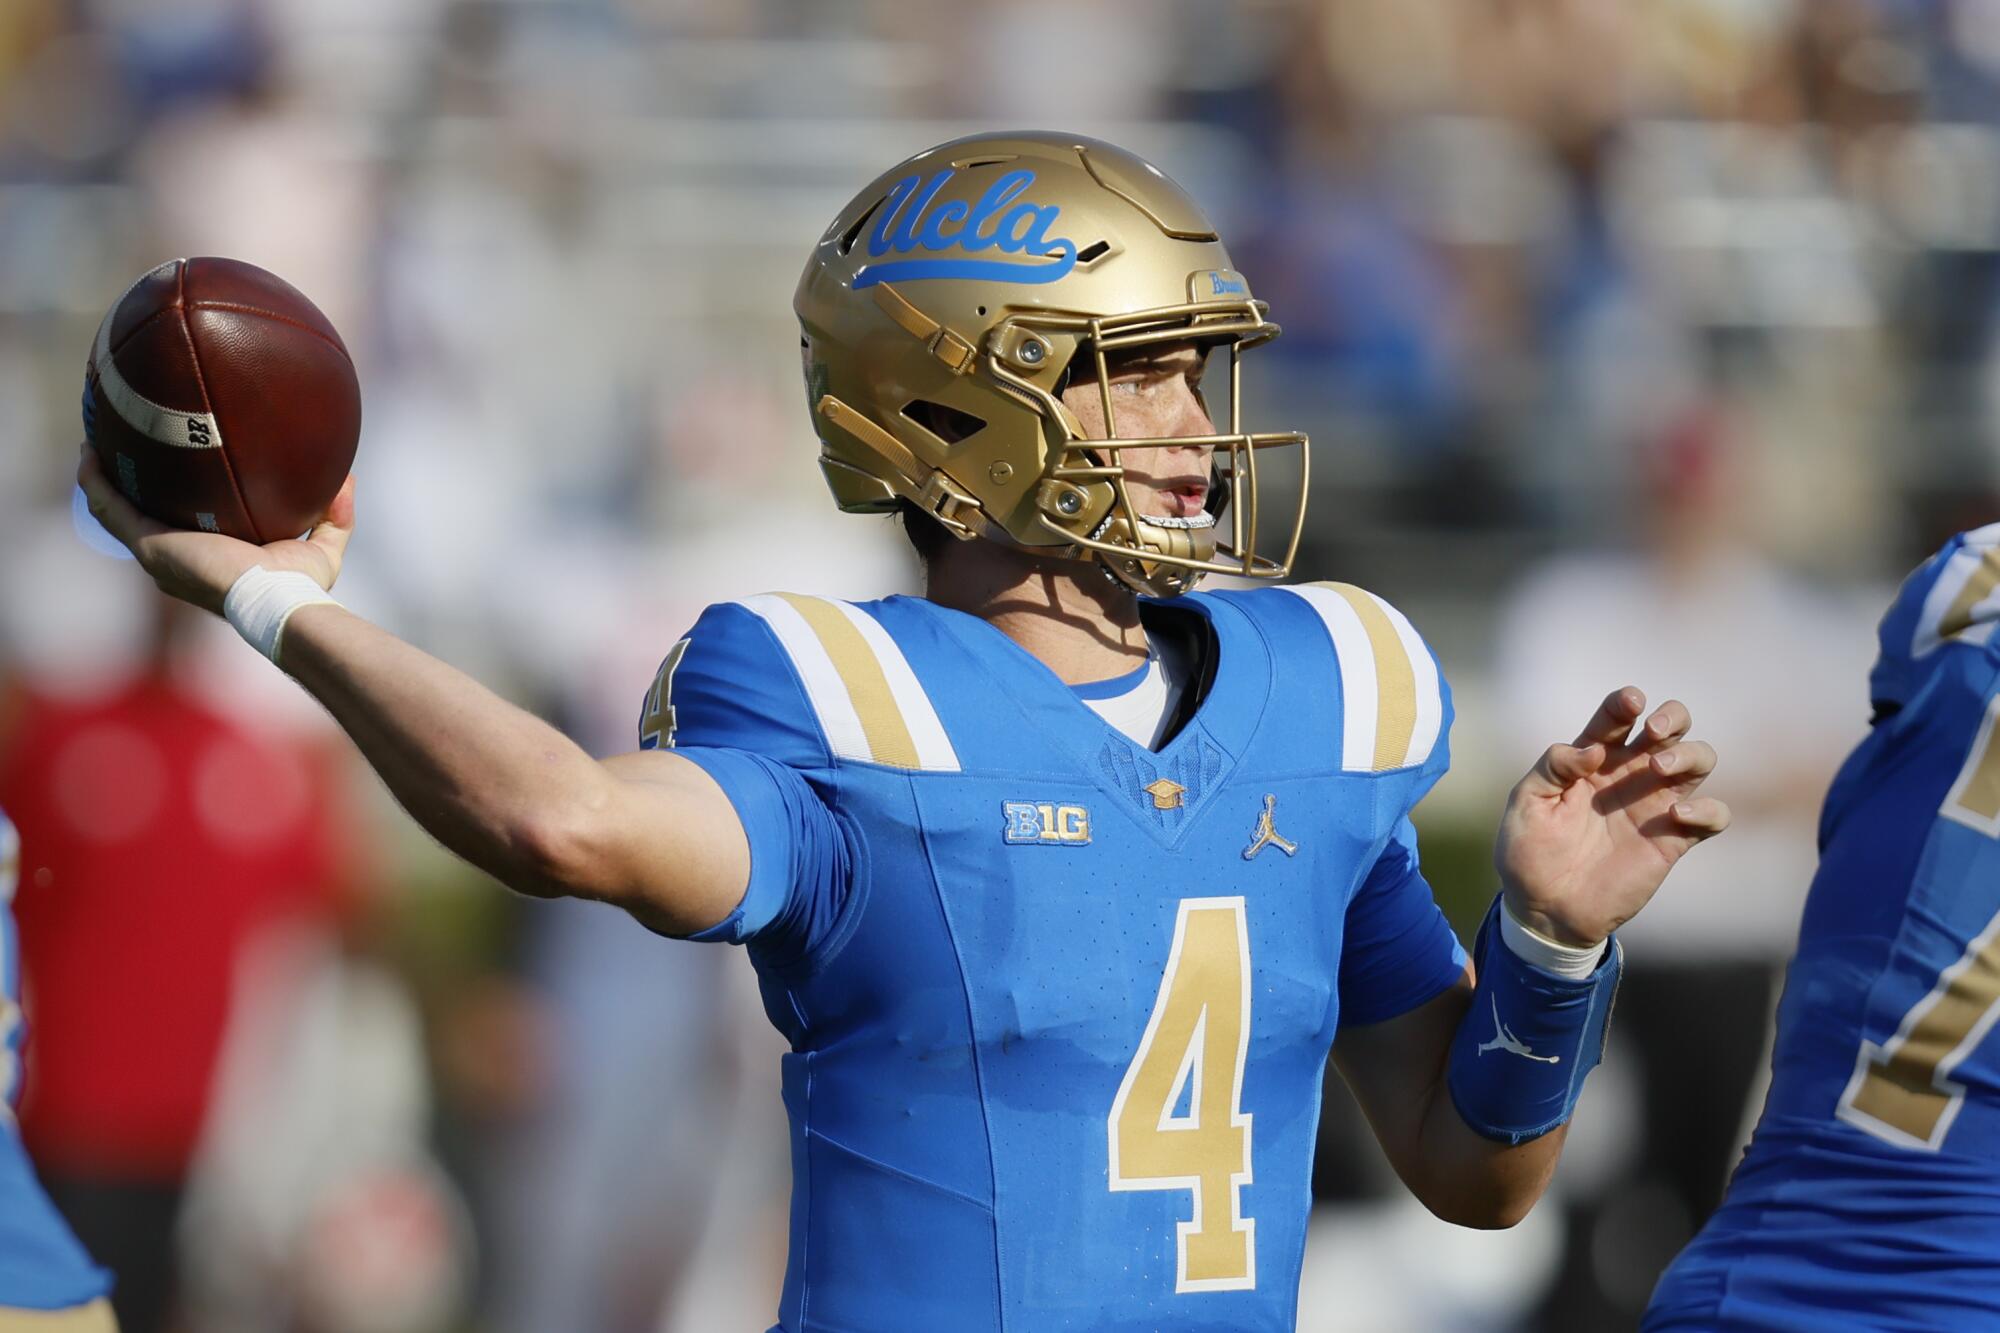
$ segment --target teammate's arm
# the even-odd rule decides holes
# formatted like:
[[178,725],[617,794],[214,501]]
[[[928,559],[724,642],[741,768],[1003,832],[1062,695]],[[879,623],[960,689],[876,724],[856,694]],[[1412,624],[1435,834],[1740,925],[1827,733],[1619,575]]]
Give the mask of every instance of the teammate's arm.
[[[698,766],[669,752],[647,751],[598,762],[548,723],[498,697],[465,674],[334,604],[297,609],[284,627],[283,666],[332,713],[411,816],[444,845],[515,890],[537,896],[578,896],[617,904],[662,933],[689,934],[723,921],[737,905],[750,878],[749,848],[740,820],[721,787]],[[307,538],[257,546],[216,534],[170,529],[141,515],[110,486],[87,450],[79,476],[94,514],[168,594],[218,613],[229,588],[252,566],[302,572],[327,589],[337,576],[353,522],[353,482],[346,484],[326,519]]]

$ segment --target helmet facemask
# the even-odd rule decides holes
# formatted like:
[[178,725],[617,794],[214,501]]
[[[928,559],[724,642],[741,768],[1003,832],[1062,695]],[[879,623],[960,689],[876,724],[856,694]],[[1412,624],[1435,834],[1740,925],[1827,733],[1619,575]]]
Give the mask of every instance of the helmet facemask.
[[[1191,590],[1208,572],[1263,580],[1285,577],[1295,557],[1303,526],[1309,462],[1305,436],[1297,432],[1243,432],[1241,425],[1241,353],[1276,336],[1279,328],[1265,319],[1262,303],[1246,299],[1239,304],[1194,303],[1110,317],[1072,317],[1039,312],[1006,320],[994,333],[984,368],[1002,384],[1042,410],[1050,445],[1050,464],[1035,498],[1038,528],[1102,567],[1115,581],[1145,596],[1176,596]],[[1209,355],[1226,351],[1228,360],[1228,429],[1204,436],[1121,436],[1111,389],[1110,353],[1191,341]],[[1132,449],[1210,447],[1210,487],[1201,513],[1186,516],[1143,514],[1133,500],[1121,456]],[[1260,546],[1259,451],[1284,447],[1298,449],[1298,493],[1286,534],[1268,555]],[[1036,344],[1074,346],[1066,379],[1051,393],[1012,371],[1006,363]],[[1105,438],[1087,436],[1060,396],[1063,388],[1095,377],[1105,424]]]

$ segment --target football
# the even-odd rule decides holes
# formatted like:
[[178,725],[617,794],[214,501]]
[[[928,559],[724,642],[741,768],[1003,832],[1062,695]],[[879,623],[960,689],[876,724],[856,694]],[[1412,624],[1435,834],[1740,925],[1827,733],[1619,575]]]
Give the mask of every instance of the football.
[[170,260],[142,276],[113,304],[100,326],[88,358],[83,404],[84,432],[109,477],[140,510],[172,526],[218,532],[260,544],[302,534],[326,512],[351,467],[360,433],[360,391],[351,359],[336,329],[304,295],[278,277],[253,265],[223,257]]

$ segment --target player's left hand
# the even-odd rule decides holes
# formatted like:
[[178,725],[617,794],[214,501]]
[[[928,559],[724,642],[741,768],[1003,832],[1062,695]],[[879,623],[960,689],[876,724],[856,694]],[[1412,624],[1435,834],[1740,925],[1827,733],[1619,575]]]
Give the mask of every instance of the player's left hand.
[[1691,847],[1727,828],[1731,812],[1720,800],[1695,794],[1715,767],[1716,753],[1708,743],[1684,739],[1693,719],[1680,701],[1667,701],[1634,730],[1647,702],[1638,688],[1626,687],[1609,694],[1573,745],[1552,745],[1510,794],[1496,843],[1495,859],[1509,907],[1522,925],[1567,945],[1591,945],[1605,938],[1648,903],[1669,870]]

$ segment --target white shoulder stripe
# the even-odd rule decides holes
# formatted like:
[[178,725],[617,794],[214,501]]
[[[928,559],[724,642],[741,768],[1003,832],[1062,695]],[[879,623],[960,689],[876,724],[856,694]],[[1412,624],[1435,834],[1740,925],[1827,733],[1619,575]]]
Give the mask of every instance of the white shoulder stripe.
[[1342,701],[1342,769],[1352,771],[1372,770],[1376,739],[1377,691],[1375,662],[1366,631],[1348,600],[1320,585],[1287,585],[1284,590],[1303,598],[1321,618],[1333,642],[1340,676]]
[[1346,584],[1286,585],[1285,589],[1311,606],[1325,626],[1335,650],[1342,690],[1342,769],[1349,771],[1377,771],[1423,764],[1435,749],[1443,723],[1442,687],[1435,662],[1411,622],[1390,604],[1366,590]]
[[768,623],[798,671],[816,715],[835,757],[913,770],[959,771],[959,760],[938,715],[899,646],[878,621],[856,606],[831,599],[790,594],[763,594],[739,603]]

